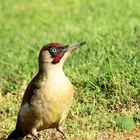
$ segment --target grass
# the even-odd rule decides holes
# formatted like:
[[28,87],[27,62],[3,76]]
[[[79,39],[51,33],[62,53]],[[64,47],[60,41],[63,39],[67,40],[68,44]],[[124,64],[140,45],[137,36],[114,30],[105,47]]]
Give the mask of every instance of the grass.
[[119,131],[121,130],[116,125],[116,117],[124,115],[133,119],[134,116],[140,113],[139,103],[140,105],[140,13],[139,15],[140,4],[139,0],[131,1],[133,0],[105,0],[96,0],[92,1],[82,0],[69,0],[53,1],[49,0],[45,1],[41,0],[36,1],[30,0],[31,1],[25,0],[20,1],[16,0],[1,0],[0,5],[0,78],[0,93],[3,97],[0,101],[0,137],[5,138],[14,128],[18,110],[22,97],[21,93],[23,93],[28,83],[38,70],[38,62],[37,58],[40,49],[44,44],[52,42],[61,42],[65,44],[75,43],[81,41],[86,41],[87,45],[78,50],[69,57],[64,67],[65,72],[75,86],[75,95],[72,106],[64,127],[65,130],[70,139],[74,139],[74,137],[78,139],[86,138],[97,139],[135,139],[139,139],[139,122],[135,121],[137,131],[132,131],[128,133]]

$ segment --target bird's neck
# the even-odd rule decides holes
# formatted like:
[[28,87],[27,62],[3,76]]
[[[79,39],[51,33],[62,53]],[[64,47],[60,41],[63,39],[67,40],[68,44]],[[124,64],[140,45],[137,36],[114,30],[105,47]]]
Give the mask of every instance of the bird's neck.
[[63,64],[55,64],[47,63],[43,63],[39,65],[39,73],[41,73],[46,76],[47,76],[51,73],[63,73]]

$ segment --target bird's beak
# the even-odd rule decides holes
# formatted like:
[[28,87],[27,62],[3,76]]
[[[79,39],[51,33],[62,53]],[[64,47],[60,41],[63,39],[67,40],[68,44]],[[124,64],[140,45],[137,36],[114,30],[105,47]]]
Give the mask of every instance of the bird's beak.
[[81,42],[79,43],[73,44],[68,46],[68,51],[72,51],[84,45],[85,44],[87,43],[85,42]]

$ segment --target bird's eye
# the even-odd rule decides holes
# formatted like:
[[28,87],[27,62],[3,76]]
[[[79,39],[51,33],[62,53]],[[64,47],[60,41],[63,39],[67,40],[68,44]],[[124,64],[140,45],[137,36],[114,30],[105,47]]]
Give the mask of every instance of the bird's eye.
[[57,51],[57,49],[55,48],[51,48],[51,51],[54,53],[58,52]]

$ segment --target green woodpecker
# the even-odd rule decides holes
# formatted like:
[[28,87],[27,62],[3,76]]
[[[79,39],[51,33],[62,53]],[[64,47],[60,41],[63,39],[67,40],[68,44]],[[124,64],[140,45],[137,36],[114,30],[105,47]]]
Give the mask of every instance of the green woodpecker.
[[37,134],[37,132],[42,130],[52,128],[56,128],[65,138],[65,136],[62,130],[62,126],[67,116],[72,102],[74,89],[73,90],[73,86],[69,80],[64,73],[62,68],[64,63],[66,59],[72,51],[81,46],[85,44],[85,42],[81,42],[76,44],[70,45],[63,45],[59,43],[51,43],[44,46],[41,50],[39,56],[39,70],[35,77],[32,79],[27,88],[23,97],[22,103],[19,111],[15,130],[9,135],[7,139],[11,139],[18,140],[19,138],[23,138],[30,133],[33,137],[38,139]]

